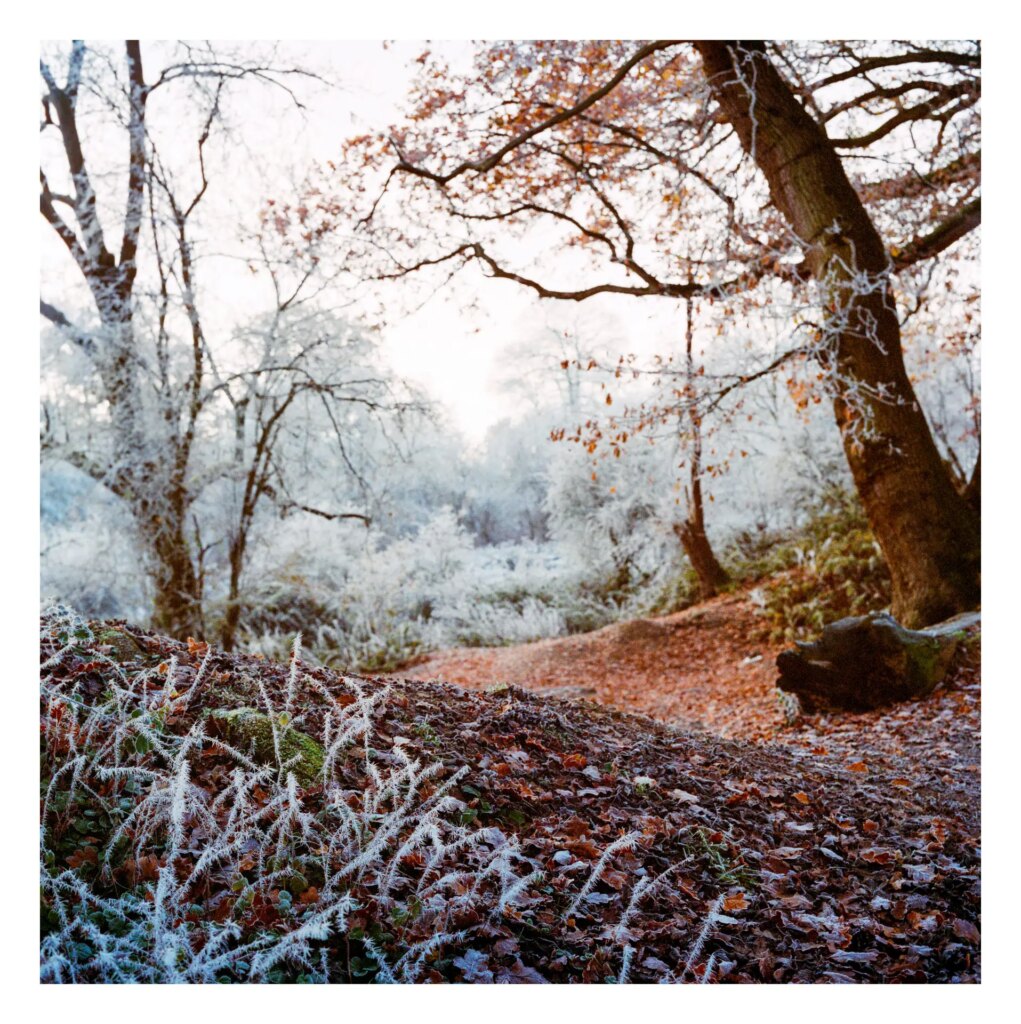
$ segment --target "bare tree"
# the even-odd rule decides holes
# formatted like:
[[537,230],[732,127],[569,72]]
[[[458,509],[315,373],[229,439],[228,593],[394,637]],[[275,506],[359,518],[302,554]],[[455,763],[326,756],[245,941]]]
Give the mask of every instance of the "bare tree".
[[[99,201],[86,158],[80,114],[82,89],[101,90],[99,79],[87,79],[87,47],[76,40],[70,50],[65,81],[61,85],[50,67],[42,61],[44,130],[56,128],[60,136],[65,164],[57,172],[71,183],[70,195],[52,191],[51,175],[41,169],[40,211],[69,252],[89,288],[99,323],[92,329],[73,324],[65,314],[47,301],[40,301],[41,315],[57,326],[90,358],[101,380],[111,425],[109,449],[100,456],[71,447],[60,454],[104,483],[130,506],[144,547],[150,557],[155,596],[154,624],[175,632],[201,633],[201,598],[188,535],[188,471],[203,380],[205,353],[200,324],[194,323],[194,364],[186,387],[179,393],[168,375],[166,319],[169,296],[164,262],[160,259],[161,289],[156,375],[163,427],[157,436],[147,427],[142,375],[151,368],[142,361],[135,314],[140,234],[146,222],[146,207],[155,218],[153,154],[146,127],[147,104],[154,90],[169,81],[166,71],[153,85],[146,84],[139,42],[129,40],[124,47],[126,82],[117,75],[102,95],[120,114],[128,150],[128,185],[122,213],[123,227],[118,250],[112,249],[101,221]],[[179,271],[186,302],[193,297],[192,269],[187,234],[188,219],[206,191],[204,179],[201,190],[184,204],[173,203],[181,261]],[[215,110],[215,103],[198,144],[200,157]],[[59,206],[69,211],[70,220],[57,210]]]
[[[63,81],[42,61],[44,130],[60,134],[59,157],[41,171],[41,212],[66,248],[91,294],[96,323],[77,323],[47,297],[40,303],[40,314],[85,356],[99,380],[100,408],[92,412],[96,431],[57,431],[48,415],[44,421],[43,448],[101,480],[131,511],[153,585],[153,626],[174,635],[203,635],[206,555],[221,539],[204,534],[195,503],[208,485],[224,478],[237,484],[239,497],[226,526],[229,575],[223,641],[233,644],[242,600],[241,588],[253,523],[262,503],[273,503],[278,511],[369,520],[366,511],[317,507],[305,498],[284,463],[287,434],[306,430],[312,400],[335,434],[333,476],[357,482],[358,472],[350,457],[351,425],[344,412],[356,404],[381,420],[409,405],[378,369],[368,372],[349,325],[312,312],[311,306],[333,282],[315,254],[315,238],[307,238],[300,253],[270,254],[266,233],[251,239],[253,269],[269,278],[274,296],[270,315],[249,330],[259,341],[245,350],[248,363],[236,372],[220,373],[200,308],[194,234],[195,218],[210,190],[207,151],[232,82],[271,84],[298,102],[287,81],[309,73],[257,60],[233,62],[207,48],[183,47],[181,56],[147,82],[138,41],[125,42],[122,56],[72,43]],[[110,115],[127,148],[126,195],[118,211],[123,230],[115,252],[100,216],[111,200],[98,194],[84,141],[96,113]],[[146,115],[154,92],[189,85],[199,124],[190,143],[175,136],[172,153],[161,153]],[[190,151],[192,186],[186,187],[171,166]],[[230,423],[230,455],[220,459],[214,452],[225,421]],[[139,262],[146,256],[146,287],[140,287]],[[83,116],[83,96],[92,102]]]
[[[401,382],[396,382],[373,361],[373,345],[363,332],[332,315],[287,304],[244,330],[244,338],[254,349],[247,368],[224,379],[217,387],[232,411],[233,437],[230,475],[235,491],[226,537],[229,574],[226,604],[220,628],[221,643],[227,651],[234,647],[245,604],[242,584],[257,514],[264,504],[282,516],[301,512],[331,521],[354,520],[369,526],[372,520],[372,490],[365,453],[368,427],[356,418],[366,417],[387,444],[398,445],[405,420],[425,412],[425,404]],[[305,457],[310,434],[324,437],[319,449],[331,452],[330,465],[309,466]],[[357,498],[356,509],[324,503],[317,496],[337,490]]]
[[[702,410],[698,402],[689,400],[687,404],[688,429],[680,425],[681,443],[687,454],[688,480],[685,490],[686,504],[686,515],[683,521],[676,524],[674,528],[698,580],[700,594],[703,599],[710,598],[729,582],[729,575],[718,559],[710,543],[706,528],[702,481],[704,469],[703,450]],[[685,385],[690,396],[694,395],[697,379],[693,347],[694,333],[693,298],[686,299],[685,340]]]

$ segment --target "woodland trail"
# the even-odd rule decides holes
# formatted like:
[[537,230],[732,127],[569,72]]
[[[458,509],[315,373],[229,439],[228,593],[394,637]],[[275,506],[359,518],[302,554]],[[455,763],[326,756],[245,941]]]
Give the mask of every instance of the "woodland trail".
[[397,673],[450,682],[470,688],[485,688],[501,681],[551,696],[591,699],[605,705],[737,739],[766,739],[785,723],[774,693],[774,659],[780,647],[752,639],[761,629],[761,620],[747,592],[720,596],[672,615],[613,624],[594,632],[505,647],[460,648],[437,652]]
[[[742,847],[742,862],[754,866],[754,928],[725,953],[737,963],[730,980],[875,981],[975,981],[979,978],[981,825],[980,762],[981,687],[979,642],[967,643],[945,682],[928,698],[868,712],[806,715],[787,721],[776,698],[774,660],[779,647],[761,641],[763,622],[749,593],[735,593],[663,618],[616,624],[593,633],[511,647],[441,651],[401,674],[461,684],[473,696],[507,696],[509,708],[539,698],[544,713],[576,718],[582,729],[575,744],[596,764],[602,716],[611,716],[625,744],[617,756],[622,769],[659,779],[658,791],[690,812],[711,803],[705,823]],[[610,799],[622,810],[629,802],[619,786]],[[712,795],[696,792],[695,776],[703,777]],[[661,745],[668,734],[678,746]]]
[[504,682],[546,696],[587,701],[656,719],[676,727],[740,741],[787,747],[795,757],[884,778],[892,788],[924,790],[963,818],[974,835],[980,834],[980,670],[978,649],[971,651],[945,685],[924,701],[903,703],[877,711],[806,716],[788,723],[777,699],[775,658],[782,646],[762,640],[762,620],[748,591],[722,595],[669,616],[616,623],[591,633],[496,648],[460,648],[437,652],[393,674],[398,677],[448,682],[470,689],[489,689]]

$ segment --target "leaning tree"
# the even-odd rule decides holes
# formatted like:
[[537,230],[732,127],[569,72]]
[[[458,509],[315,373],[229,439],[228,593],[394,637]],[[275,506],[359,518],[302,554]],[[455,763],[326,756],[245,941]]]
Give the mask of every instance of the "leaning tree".
[[900,329],[905,293],[917,293],[931,263],[968,250],[980,221],[979,45],[971,42],[785,43],[658,40],[650,43],[563,41],[500,43],[479,47],[471,71],[454,75],[440,56],[424,53],[408,119],[381,134],[350,140],[342,189],[351,189],[364,203],[360,231],[378,279],[477,267],[489,277],[515,282],[543,298],[578,302],[597,295],[699,299],[743,310],[787,311],[790,347],[765,366],[749,366],[748,379],[797,359],[811,359],[833,408],[857,491],[894,577],[894,611],[909,626],[938,620],[979,601],[980,536],[976,488],[955,488],[906,371]]

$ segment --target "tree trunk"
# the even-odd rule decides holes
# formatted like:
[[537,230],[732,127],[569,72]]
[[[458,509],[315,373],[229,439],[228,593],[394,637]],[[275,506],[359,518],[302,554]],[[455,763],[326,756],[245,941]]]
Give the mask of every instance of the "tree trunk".
[[228,653],[234,651],[237,640],[237,632],[240,620],[240,606],[236,587],[232,587],[232,592],[228,598],[227,605],[220,631],[220,643],[222,650]]
[[978,456],[970,479],[963,491],[963,496],[965,500],[976,512],[980,512],[981,506],[981,451]]
[[184,639],[190,636],[201,639],[204,631],[201,585],[192,557],[192,549],[187,536],[184,503],[171,494],[155,505],[147,499],[135,503],[135,516],[142,524],[142,530],[151,561],[150,573],[155,589],[152,620],[153,628],[177,639]]
[[[701,413],[693,400],[689,409],[690,430],[689,485],[686,493],[688,509],[686,521],[674,525],[674,530],[698,579],[700,599],[707,600],[715,596],[721,587],[729,583],[730,577],[718,560],[711,546],[705,529],[703,496],[701,484],[703,439]],[[695,370],[693,343],[694,325],[693,300],[689,297],[686,302],[685,346],[687,387],[693,396],[697,378]]]
[[801,241],[812,276],[822,289],[826,320],[823,331],[824,367],[829,373],[835,414],[849,465],[864,508],[892,573],[895,616],[909,628],[935,622],[979,604],[980,535],[978,513],[954,490],[905,370],[897,315],[890,282],[890,261],[877,231],[845,173],[839,157],[822,128],[806,112],[770,61],[761,42],[697,42],[713,95],[768,182],[773,201]]
[[673,528],[698,579],[700,599],[706,600],[716,595],[721,588],[731,581],[729,575],[717,559],[706,534],[703,524],[690,520],[675,524]]
[[221,645],[223,650],[227,652],[233,651],[236,643],[241,611],[240,586],[244,562],[245,538],[239,535],[231,541],[229,554],[230,572],[227,605],[221,629]]
[[[154,627],[175,637],[202,636],[202,578],[196,571],[186,527],[188,500],[185,481],[191,435],[181,439],[172,429],[163,436],[154,435],[147,420],[140,375],[143,366],[134,335],[133,289],[137,273],[138,244],[147,193],[153,186],[146,148],[145,114],[149,91],[145,83],[139,41],[125,41],[129,106],[126,124],[129,155],[127,190],[119,257],[107,246],[80,138],[76,106],[86,48],[80,41],[73,44],[67,88],[60,88],[44,66],[49,100],[56,111],[67,165],[74,186],[73,211],[78,232],[53,210],[54,197],[42,177],[41,211],[68,248],[92,294],[103,329],[90,342],[90,353],[102,381],[112,440],[109,465],[102,475],[103,482],[130,507],[155,590],[152,620]],[[196,395],[201,373],[201,361],[189,387]],[[187,251],[181,248],[182,270],[188,274]],[[197,409],[192,411],[192,433]],[[173,415],[165,422],[175,424]]]
[[153,576],[156,589],[153,605],[152,624],[155,630],[176,639],[202,638],[204,629],[200,598],[196,592],[197,582],[190,559],[179,557],[168,552],[166,557],[158,566]]
[[192,557],[192,547],[187,532],[187,492],[175,465],[176,438],[153,439],[144,432],[144,411],[137,372],[138,360],[134,335],[131,300],[121,281],[107,289],[108,300],[103,304],[105,345],[101,358],[101,370],[109,403],[114,446],[111,479],[113,488],[130,506],[147,556],[154,591],[152,627],[174,638],[203,637],[202,588]]

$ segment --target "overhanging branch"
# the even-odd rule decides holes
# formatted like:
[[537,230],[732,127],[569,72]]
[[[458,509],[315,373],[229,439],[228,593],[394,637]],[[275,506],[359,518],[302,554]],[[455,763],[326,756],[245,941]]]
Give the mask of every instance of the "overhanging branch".
[[96,352],[96,345],[92,336],[75,325],[60,310],[40,299],[40,314],[63,331],[68,338],[90,356],[94,356]]
[[900,271],[923,261],[934,257],[979,226],[981,222],[981,198],[976,198],[956,211],[941,224],[928,234],[918,237],[904,247],[894,258],[895,270]]

